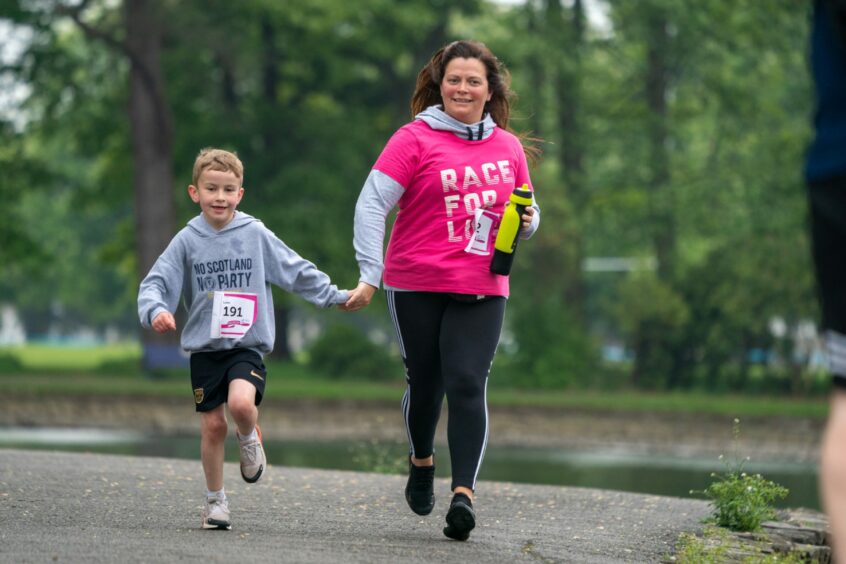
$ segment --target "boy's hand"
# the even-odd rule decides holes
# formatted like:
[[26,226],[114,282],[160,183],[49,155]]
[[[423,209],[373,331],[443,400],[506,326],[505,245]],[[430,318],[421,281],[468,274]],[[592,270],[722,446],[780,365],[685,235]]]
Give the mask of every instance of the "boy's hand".
[[174,317],[170,312],[162,312],[156,316],[151,325],[154,330],[159,333],[163,333],[176,330],[176,325]]
[[349,297],[346,303],[338,305],[339,310],[350,312],[359,310],[369,305],[377,289],[377,288],[364,282],[360,282],[356,288],[349,291]]

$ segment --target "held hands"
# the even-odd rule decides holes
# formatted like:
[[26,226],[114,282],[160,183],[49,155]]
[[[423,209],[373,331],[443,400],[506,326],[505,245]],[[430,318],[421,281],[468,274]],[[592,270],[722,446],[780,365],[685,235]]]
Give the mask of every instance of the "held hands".
[[174,317],[170,312],[162,312],[156,316],[151,325],[154,330],[159,333],[165,333],[169,331],[176,331],[176,325]]
[[[378,288],[364,282],[359,282],[358,286],[354,289],[349,291],[349,297],[347,303],[337,305],[339,310],[350,312],[359,310],[369,305],[373,296]],[[536,211],[532,206],[527,206],[521,218],[521,229],[525,230],[529,228]]]
[[359,282],[358,286],[354,289],[349,291],[349,297],[347,303],[337,305],[339,310],[350,312],[357,311],[369,305],[377,289],[377,288],[364,282]]

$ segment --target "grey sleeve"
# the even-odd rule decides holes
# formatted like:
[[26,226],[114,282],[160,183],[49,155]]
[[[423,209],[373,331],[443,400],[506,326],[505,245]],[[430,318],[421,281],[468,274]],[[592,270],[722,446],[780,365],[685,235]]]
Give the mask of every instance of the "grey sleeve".
[[368,176],[357,201],[354,218],[354,238],[353,243],[360,272],[360,281],[379,288],[384,267],[383,252],[387,215],[397,204],[404,193],[406,189],[387,175],[375,169]]
[[311,262],[305,259],[291,249],[274,234],[269,230],[263,227],[265,241],[264,248],[265,252],[264,261],[268,281],[284,290],[295,294],[319,307],[327,308],[337,304],[345,303],[348,299],[348,292],[344,290],[339,290],[336,285],[332,284],[329,276],[320,270]]
[[535,210],[535,213],[532,219],[532,221],[528,228],[520,231],[520,239],[528,239],[532,237],[537,230],[539,226],[540,220],[540,209],[533,193],[532,200],[532,206]]
[[150,328],[153,320],[160,313],[165,311],[175,313],[180,299],[184,277],[181,247],[177,236],[168,246],[156,261],[150,271],[140,284],[138,296],[138,312],[141,325],[146,328]]

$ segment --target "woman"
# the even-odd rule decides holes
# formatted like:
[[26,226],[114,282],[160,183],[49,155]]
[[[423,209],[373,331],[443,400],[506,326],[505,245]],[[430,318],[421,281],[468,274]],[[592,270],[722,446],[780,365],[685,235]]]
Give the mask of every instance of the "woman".
[[[419,515],[428,515],[434,507],[434,437],[445,393],[448,401],[448,438],[452,468],[452,501],[446,516],[445,536],[464,541],[475,526],[473,496],[488,437],[487,379],[500,335],[509,288],[508,277],[491,273],[490,265],[496,221],[515,186],[532,186],[522,141],[507,130],[510,105],[509,74],[486,46],[474,41],[456,41],[438,50],[419,74],[411,105],[414,120],[397,131],[387,143],[363,186],[355,211],[354,244],[361,274],[359,286],[352,291],[346,309],[366,307],[382,280],[406,369],[407,387],[401,403],[410,445],[409,476],[405,492],[408,505]],[[540,216],[534,201],[522,217],[521,238],[528,238],[537,228]],[[382,253],[386,215],[399,204],[383,266]],[[475,232],[484,224],[490,227],[486,232]],[[488,220],[479,222],[477,215],[484,214]]]

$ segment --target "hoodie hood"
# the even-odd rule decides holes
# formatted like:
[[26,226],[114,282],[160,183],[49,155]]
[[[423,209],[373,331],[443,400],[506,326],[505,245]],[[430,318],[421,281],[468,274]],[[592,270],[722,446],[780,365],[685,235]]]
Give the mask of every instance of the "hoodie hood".
[[244,226],[258,220],[250,215],[236,210],[232,219],[229,223],[220,230],[214,229],[205,219],[202,213],[190,220],[187,225],[197,234],[202,237],[214,237]]
[[446,113],[441,105],[433,105],[416,115],[415,118],[423,121],[433,129],[438,130],[450,131],[459,137],[470,141],[485,139],[489,137],[497,126],[491,117],[489,113],[486,113],[481,121],[473,124],[467,124],[455,119]]

